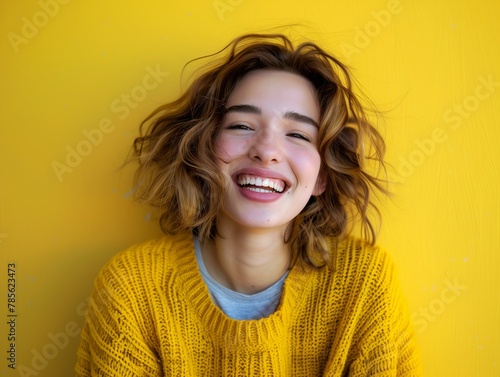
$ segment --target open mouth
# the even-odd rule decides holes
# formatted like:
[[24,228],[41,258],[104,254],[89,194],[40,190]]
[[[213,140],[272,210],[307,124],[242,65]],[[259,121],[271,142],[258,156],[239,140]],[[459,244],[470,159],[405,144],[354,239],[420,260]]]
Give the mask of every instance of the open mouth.
[[237,184],[241,187],[255,192],[264,193],[280,193],[284,192],[286,185],[284,181],[277,179],[259,177],[254,175],[240,174],[237,179]]

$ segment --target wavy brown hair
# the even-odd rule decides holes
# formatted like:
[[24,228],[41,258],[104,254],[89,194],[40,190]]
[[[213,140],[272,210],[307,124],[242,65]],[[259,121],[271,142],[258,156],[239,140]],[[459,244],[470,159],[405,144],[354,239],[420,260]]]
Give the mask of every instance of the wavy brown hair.
[[354,93],[352,79],[347,66],[312,42],[304,42],[295,46],[289,38],[281,34],[247,34],[235,39],[219,52],[208,56],[215,59],[201,70],[179,98],[158,108],[140,125],[140,136],[134,140],[134,152],[139,165],[135,176],[136,198],[140,201],[160,208],[160,226],[165,233],[192,232],[204,242],[212,240],[217,236],[216,222],[221,210],[225,191],[224,180],[216,164],[215,141],[225,114],[226,102],[238,81],[249,72],[260,69],[277,70],[298,74],[311,82],[316,90],[320,106],[319,139],[318,148],[322,163],[321,169],[327,180],[326,192],[312,199],[290,225],[286,241],[290,243],[294,262],[301,261],[315,267],[328,263],[332,239],[335,245],[350,234],[354,222],[359,220],[365,240],[375,244],[377,231],[370,214],[380,214],[372,200],[374,191],[387,192],[383,181],[369,171],[370,161],[383,168],[384,140],[369,121],[365,107],[359,97]]

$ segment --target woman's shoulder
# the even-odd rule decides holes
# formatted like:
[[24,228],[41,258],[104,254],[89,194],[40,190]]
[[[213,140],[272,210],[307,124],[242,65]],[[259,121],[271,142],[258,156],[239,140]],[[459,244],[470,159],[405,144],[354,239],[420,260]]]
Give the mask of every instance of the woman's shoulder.
[[387,251],[383,247],[376,243],[371,243],[361,238],[354,236],[349,236],[341,241],[337,241],[333,238],[329,238],[329,244],[333,255],[350,257],[351,258],[358,258],[364,256],[373,258],[382,257],[387,257],[388,255]]
[[362,278],[383,279],[387,274],[391,274],[394,268],[394,264],[390,255],[384,248],[377,244],[372,244],[362,239],[351,236],[340,242],[334,240],[330,240],[331,250],[331,256],[333,263],[333,268],[336,273]]
[[172,235],[166,235],[162,237],[137,243],[123,250],[112,257],[109,263],[125,263],[130,259],[139,259],[144,261],[149,260],[151,261],[169,259],[175,256],[176,253],[181,253],[186,250],[192,248],[193,242],[192,236],[184,233],[180,234]]
[[176,235],[166,235],[160,238],[146,241],[133,245],[116,254],[104,265],[99,274],[97,280],[103,282],[107,282],[111,281],[118,283],[122,286],[134,284],[148,279],[155,278],[156,275],[163,273],[175,264],[177,259],[185,255],[192,253],[193,243],[192,236],[187,234],[180,234]]

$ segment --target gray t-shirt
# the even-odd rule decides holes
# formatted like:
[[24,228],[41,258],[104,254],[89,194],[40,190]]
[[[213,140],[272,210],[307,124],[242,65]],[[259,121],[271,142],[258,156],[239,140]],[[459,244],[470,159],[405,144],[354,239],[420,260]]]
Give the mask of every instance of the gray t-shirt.
[[212,297],[213,302],[230,318],[238,320],[248,320],[264,318],[272,314],[276,309],[280,300],[283,288],[284,282],[288,274],[288,271],[275,283],[263,291],[255,294],[245,294],[237,292],[225,287],[210,276],[205,266],[202,255],[199,240],[195,238],[194,243],[197,261],[199,269]]

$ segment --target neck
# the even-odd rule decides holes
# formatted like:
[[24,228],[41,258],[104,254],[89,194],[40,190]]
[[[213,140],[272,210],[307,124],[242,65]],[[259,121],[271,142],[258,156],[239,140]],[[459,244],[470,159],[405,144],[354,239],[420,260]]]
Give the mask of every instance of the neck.
[[284,230],[264,230],[254,231],[233,229],[220,234],[213,243],[202,245],[202,254],[207,270],[214,279],[228,288],[241,293],[250,294],[256,293],[266,289],[280,279],[289,268],[291,257],[289,245],[284,243]]

